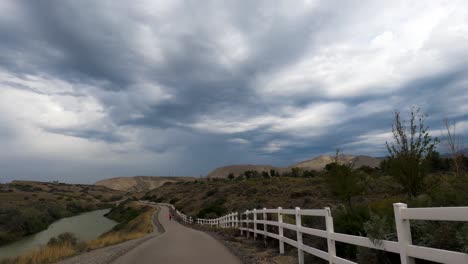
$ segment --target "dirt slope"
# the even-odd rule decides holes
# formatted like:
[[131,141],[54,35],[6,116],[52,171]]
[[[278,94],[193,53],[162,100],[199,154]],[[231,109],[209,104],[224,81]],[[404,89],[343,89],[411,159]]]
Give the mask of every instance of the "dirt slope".
[[104,186],[111,189],[124,191],[129,192],[135,192],[148,191],[159,187],[168,182],[173,183],[183,181],[192,181],[196,179],[192,177],[170,177],[148,176],[136,176],[134,177],[121,177],[106,179],[96,182],[95,185]]

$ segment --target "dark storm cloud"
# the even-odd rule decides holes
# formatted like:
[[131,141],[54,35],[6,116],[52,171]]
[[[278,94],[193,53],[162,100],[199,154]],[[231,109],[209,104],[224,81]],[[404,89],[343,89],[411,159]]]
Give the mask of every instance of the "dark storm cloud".
[[[134,3],[114,1],[5,1],[0,6],[0,83],[4,88],[2,125],[0,131],[0,141],[15,145],[31,145],[29,149],[1,156],[12,165],[34,158],[34,165],[62,158],[69,154],[84,157],[76,163],[86,164],[95,179],[134,170],[142,174],[204,174],[214,167],[232,163],[267,163],[283,165],[340,148],[347,152],[380,155],[384,153],[385,133],[389,132],[393,110],[405,111],[411,105],[419,106],[433,118],[428,120],[431,128],[438,129],[442,118],[448,117],[460,123],[463,133],[468,133],[467,112],[467,66],[462,59],[468,52],[463,45],[463,12],[468,6],[460,4],[455,10],[435,4],[410,8],[400,3],[390,3],[393,16],[386,16],[388,8],[372,3],[358,3],[299,1],[230,1],[201,3],[194,1],[151,1]],[[44,139],[30,140],[38,134],[53,142],[45,144]],[[56,168],[52,174],[64,173],[64,169]],[[47,176],[47,166],[40,166]],[[8,173],[15,177],[14,167]],[[125,165],[114,167],[116,161]],[[71,153],[55,154],[66,150]],[[27,172],[17,169],[16,174]]]

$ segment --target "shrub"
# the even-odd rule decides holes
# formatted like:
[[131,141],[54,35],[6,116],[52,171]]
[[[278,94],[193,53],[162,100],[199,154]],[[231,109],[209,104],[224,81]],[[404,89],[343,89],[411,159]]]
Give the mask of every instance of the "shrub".
[[47,245],[50,246],[55,246],[64,245],[68,244],[73,246],[77,245],[78,241],[78,240],[75,234],[68,232],[60,234],[56,237],[52,237],[48,242]]
[[428,132],[428,128],[424,123],[428,115],[420,114],[420,109],[412,108],[410,114],[409,127],[405,126],[405,121],[401,120],[401,116],[399,112],[394,112],[394,123],[392,127],[394,142],[392,143],[385,142],[390,156],[387,162],[392,175],[404,188],[409,197],[414,197],[420,193],[423,188],[423,181],[428,172],[427,165],[427,156],[433,152],[439,140],[430,136]]
[[208,216],[214,216],[218,217],[223,215],[227,213],[227,209],[223,206],[226,201],[227,200],[223,198],[219,198],[198,212],[197,217],[200,218],[205,218]]
[[312,192],[309,190],[304,190],[302,191],[297,192],[293,192],[290,194],[290,198],[294,199],[312,195]]
[[207,191],[205,196],[207,197],[212,196],[218,192],[218,191],[217,187],[216,189],[212,189]]
[[[366,236],[366,233],[364,229],[363,223],[367,222],[370,219],[369,212],[366,207],[356,207],[352,210],[342,208],[333,212],[334,217],[334,221],[335,231],[339,233],[361,236]],[[348,244],[338,243],[337,246],[337,254],[351,259],[355,259],[357,254],[356,247]]]
[[352,208],[351,198],[354,196],[362,193],[364,188],[361,183],[361,174],[357,171],[352,170],[351,166],[339,164],[335,162],[330,164],[326,165],[327,175],[327,182],[333,194],[339,198],[343,201],[346,202],[349,207]]

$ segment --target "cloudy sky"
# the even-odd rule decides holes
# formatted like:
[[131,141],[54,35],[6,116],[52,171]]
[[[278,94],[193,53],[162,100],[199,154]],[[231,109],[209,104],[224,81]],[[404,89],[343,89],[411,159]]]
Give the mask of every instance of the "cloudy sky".
[[346,153],[385,155],[384,142],[389,139],[393,110],[407,111],[410,106],[419,106],[430,116],[428,122],[435,134],[440,133],[443,117],[456,121],[459,134],[468,135],[468,1],[179,1],[175,0],[121,1],[38,1],[0,0],[0,183],[16,179],[53,180],[89,183],[112,176],[151,175],[204,175],[215,167],[230,164],[254,163],[286,165],[340,148]]

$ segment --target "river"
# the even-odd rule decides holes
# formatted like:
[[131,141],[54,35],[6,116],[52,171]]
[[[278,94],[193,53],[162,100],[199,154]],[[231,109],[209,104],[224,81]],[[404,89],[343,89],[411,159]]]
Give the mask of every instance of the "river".
[[50,225],[47,229],[33,235],[28,236],[20,240],[0,247],[0,259],[7,257],[15,257],[26,253],[41,246],[46,245],[49,239],[65,232],[69,232],[73,233],[82,241],[93,240],[114,227],[118,223],[103,216],[111,209],[100,209],[102,210],[97,210],[70,217],[60,219]]

